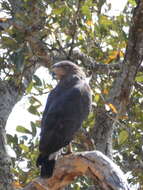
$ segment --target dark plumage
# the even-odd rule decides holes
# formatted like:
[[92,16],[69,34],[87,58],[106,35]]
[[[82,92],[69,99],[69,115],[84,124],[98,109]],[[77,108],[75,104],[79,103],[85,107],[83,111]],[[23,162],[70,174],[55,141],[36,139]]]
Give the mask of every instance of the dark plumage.
[[55,163],[55,160],[50,158],[52,153],[59,151],[63,147],[64,147],[70,143],[78,129],[81,127],[83,120],[85,120],[88,115],[91,108],[91,91],[88,85],[85,80],[85,75],[79,67],[73,63],[69,61],[62,61],[53,65],[52,69],[56,76],[59,80],[59,82],[55,88],[51,91],[48,97],[41,124],[41,131],[40,142],[39,146],[40,154],[37,160],[37,166],[41,165],[41,177],[51,177],[52,175]]

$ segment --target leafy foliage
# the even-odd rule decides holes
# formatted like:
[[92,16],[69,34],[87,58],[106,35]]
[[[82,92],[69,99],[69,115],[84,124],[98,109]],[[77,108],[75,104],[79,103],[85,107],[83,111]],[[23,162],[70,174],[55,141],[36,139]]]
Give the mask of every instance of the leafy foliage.
[[[70,58],[74,49],[77,49],[96,60],[100,64],[117,64],[123,61],[128,38],[128,30],[130,22],[132,7],[136,5],[135,0],[129,0],[123,11],[119,15],[110,16],[111,5],[105,1],[83,0],[50,1],[42,0],[16,0],[14,4],[4,0],[1,3],[3,10],[7,12],[8,18],[3,19],[3,23],[10,19],[13,24],[5,28],[0,31],[1,46],[0,63],[0,68],[1,80],[14,80],[18,87],[24,81],[27,75],[27,71],[35,64],[35,60],[40,62],[42,55],[38,41],[46,46],[47,50],[51,52],[55,50],[65,55]],[[143,78],[142,73],[138,72],[136,79],[129,106],[127,107],[128,115],[122,115],[118,120],[113,136],[114,156],[114,160],[122,167],[125,172],[131,172],[132,178],[129,180],[131,184],[135,184],[139,183],[142,188],[143,184],[143,177],[141,165],[143,161],[142,152],[142,146],[143,132],[142,125],[143,121],[142,100],[142,86]],[[38,171],[35,166],[35,162],[38,152],[38,143],[40,121],[31,122],[31,129],[27,129],[26,126],[17,126],[17,131],[19,135],[13,135],[7,134],[8,143],[16,154],[16,158],[12,158],[13,164],[13,173],[17,181],[22,185],[26,184],[38,175]],[[94,148],[93,144],[86,135],[88,133],[89,138],[93,136],[93,129],[98,108],[104,105],[108,111],[118,115],[118,111],[114,105],[105,103],[107,98],[113,81],[119,71],[111,70],[107,73],[102,73],[98,72],[94,76],[94,72],[88,68],[79,61],[80,66],[84,67],[87,75],[89,76],[93,73],[93,77],[90,82],[93,93],[93,111],[89,116],[88,120],[83,125],[85,137],[77,136],[74,142],[74,150],[89,150]],[[52,84],[48,83],[35,74],[26,88],[26,94],[29,95],[29,106],[28,111],[33,114],[41,117],[40,107],[41,103],[37,96],[47,92],[52,88]],[[87,189],[88,186],[93,184],[89,179],[81,178],[70,186],[75,189]],[[21,166],[25,163],[25,169]],[[84,138],[85,144],[82,143]]]

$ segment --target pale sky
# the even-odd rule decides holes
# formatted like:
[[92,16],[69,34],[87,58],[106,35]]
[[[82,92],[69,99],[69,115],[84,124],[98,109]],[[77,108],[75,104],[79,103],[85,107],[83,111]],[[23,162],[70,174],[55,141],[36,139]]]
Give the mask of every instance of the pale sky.
[[[30,105],[28,100],[28,96],[24,96],[21,101],[20,101],[17,103],[9,117],[6,127],[7,132],[13,135],[16,132],[15,129],[17,125],[21,125],[27,127],[31,126],[30,125],[30,121],[33,121],[41,119],[39,117],[29,113],[27,110],[27,109],[29,106]],[[47,69],[41,68],[37,70],[35,74],[40,77],[41,80],[50,81],[52,81]],[[44,109],[46,101],[48,94],[45,94],[43,95],[35,97],[40,100],[42,103],[41,112]]]
[[121,10],[122,12],[128,0],[107,0],[108,3],[111,3],[112,7],[111,5],[111,9],[109,13],[109,14],[113,16],[114,14],[115,16],[120,14]]

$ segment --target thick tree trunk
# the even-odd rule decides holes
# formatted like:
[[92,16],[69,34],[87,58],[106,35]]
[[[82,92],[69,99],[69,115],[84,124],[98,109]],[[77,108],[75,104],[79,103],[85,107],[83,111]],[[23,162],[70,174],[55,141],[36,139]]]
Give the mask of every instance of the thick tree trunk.
[[12,110],[14,106],[20,98],[18,90],[11,84],[6,81],[0,81],[0,190],[11,190],[13,189],[11,184],[12,182],[12,176],[10,171],[11,165],[11,161],[7,153],[6,146],[6,133],[5,128],[8,117]]
[[[29,25],[21,24],[21,22],[17,22],[17,19],[15,19],[15,15],[19,14],[23,15],[23,9],[21,8],[24,4],[20,1],[18,0],[12,1],[14,0],[9,0],[13,13],[14,13],[12,18],[7,20],[8,24],[6,28],[2,26],[3,30],[12,25],[15,29],[23,33],[25,30],[25,41],[27,41],[29,48],[35,54],[29,59],[29,66],[28,64],[24,65],[26,67],[23,71],[23,73],[19,73],[19,78],[15,78],[15,76],[11,77],[10,81],[0,81],[0,190],[11,190],[13,189],[12,184],[12,177],[10,169],[11,167],[11,162],[6,150],[6,139],[5,126],[10,113],[15,105],[22,97],[27,86],[28,86],[32,79],[32,77],[37,68],[40,66],[37,62],[40,61],[44,64],[43,65],[47,67],[49,64],[50,56],[47,55],[47,50],[44,44],[39,38],[37,34],[38,32],[39,34],[39,27],[44,27],[44,20],[40,11],[38,2],[33,0],[32,4],[28,4],[34,9],[31,9],[31,13],[29,13],[29,14],[33,20],[33,18],[38,22],[34,22],[33,26]],[[36,59],[34,55],[37,55],[37,56]],[[16,85],[18,81],[19,85]],[[43,6],[43,10],[44,12],[44,8]],[[33,31],[34,29],[34,33],[33,35]],[[24,82],[24,84],[21,83]]]
[[31,81],[32,79],[33,74],[39,66],[39,65],[34,64],[36,65],[31,66],[27,71],[26,70],[23,76],[24,78],[25,84],[19,83],[19,85],[16,84],[17,80],[18,79],[12,79],[9,81],[4,81],[0,80],[0,190],[13,190],[12,183],[11,166],[11,160],[7,152],[6,147],[7,143],[6,142],[6,133],[5,128],[7,121],[8,118],[13,108],[20,99],[22,98],[26,88]]
[[106,155],[110,158],[112,159],[112,129],[113,131],[112,125],[113,121],[110,119],[108,113],[107,115],[107,111],[102,108],[98,108],[97,114],[96,117],[96,121],[93,131],[93,135],[94,133],[93,137],[96,149],[100,151]]
[[137,7],[135,8],[129,33],[129,39],[128,44],[125,55],[125,58],[122,64],[122,66],[119,74],[114,82],[109,94],[109,99],[108,97],[107,103],[109,103],[113,105],[116,109],[118,114],[114,115],[114,117],[112,113],[109,117],[106,113],[106,110],[103,108],[99,111],[96,117],[94,133],[94,137],[96,148],[104,153],[110,157],[112,157],[112,136],[113,124],[115,124],[114,120],[117,119],[122,116],[126,113],[126,108],[129,103],[130,95],[132,88],[133,87],[136,74],[139,69],[140,66],[143,59],[143,5],[143,1],[139,0],[138,3]]
[[13,189],[11,183],[12,185],[12,176],[10,171],[11,165],[11,161],[8,155],[7,154],[5,146],[6,146],[6,139],[5,135],[6,135],[3,124],[3,122],[1,119],[0,124],[0,190],[11,190]]

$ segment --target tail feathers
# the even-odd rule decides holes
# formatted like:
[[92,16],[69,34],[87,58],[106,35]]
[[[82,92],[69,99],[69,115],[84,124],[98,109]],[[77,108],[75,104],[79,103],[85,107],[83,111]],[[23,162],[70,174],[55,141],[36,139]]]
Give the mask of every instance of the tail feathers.
[[41,175],[40,173],[41,177],[46,178],[50,178],[52,176],[55,165],[55,160],[46,160],[46,159],[42,162],[41,167]]

